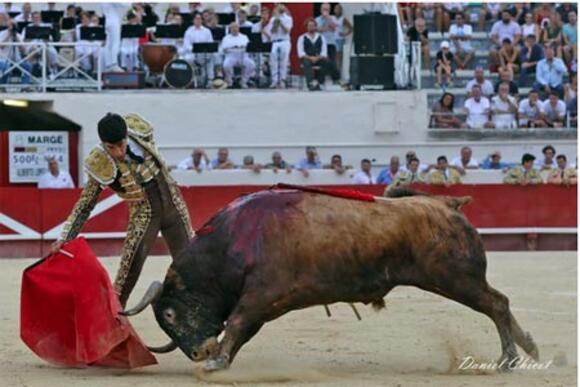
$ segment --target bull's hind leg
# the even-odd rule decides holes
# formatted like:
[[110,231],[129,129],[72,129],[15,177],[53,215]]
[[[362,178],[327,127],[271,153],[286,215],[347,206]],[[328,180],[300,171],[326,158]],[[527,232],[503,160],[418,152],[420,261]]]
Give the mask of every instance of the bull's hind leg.
[[526,353],[536,361],[539,361],[539,352],[537,346],[529,332],[524,332],[511,312],[510,313],[512,333],[514,337],[516,344],[522,348]]

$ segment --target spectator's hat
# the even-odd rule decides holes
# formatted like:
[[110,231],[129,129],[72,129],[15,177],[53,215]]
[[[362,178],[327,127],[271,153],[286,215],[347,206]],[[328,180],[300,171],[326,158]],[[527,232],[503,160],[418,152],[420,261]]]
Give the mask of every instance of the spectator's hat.
[[448,41],[442,41],[440,45],[441,50],[442,49],[445,48],[449,48],[450,46]]
[[227,83],[222,79],[218,78],[213,81],[213,88],[216,89],[223,89],[227,88]]

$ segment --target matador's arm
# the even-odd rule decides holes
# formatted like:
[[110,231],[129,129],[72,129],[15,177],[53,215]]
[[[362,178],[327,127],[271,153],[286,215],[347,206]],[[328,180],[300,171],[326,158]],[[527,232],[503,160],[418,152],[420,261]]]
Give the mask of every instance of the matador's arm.
[[89,176],[87,183],[84,188],[79,199],[73,209],[66,222],[60,237],[60,241],[68,242],[76,237],[89,217],[96,204],[102,189],[99,183],[93,178]]

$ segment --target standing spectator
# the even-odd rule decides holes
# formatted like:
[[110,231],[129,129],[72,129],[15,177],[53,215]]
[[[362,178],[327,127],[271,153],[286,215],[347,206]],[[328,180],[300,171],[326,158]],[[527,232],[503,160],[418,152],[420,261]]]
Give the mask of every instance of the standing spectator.
[[[320,84],[323,83],[326,73],[330,74],[334,81],[338,81],[340,76],[334,62],[328,60],[327,49],[325,38],[316,31],[316,23],[314,19],[308,18],[305,22],[307,32],[301,35],[298,39],[297,46],[298,56],[301,61],[308,86],[310,90],[320,90]],[[314,66],[320,66],[317,76],[317,80],[314,79]]]
[[435,103],[432,109],[432,121],[431,126],[435,128],[462,128],[467,126],[454,114],[454,106],[455,98],[453,94],[446,92],[442,96],[439,101]]
[[546,95],[550,94],[552,90],[557,91],[559,96],[563,96],[563,78],[567,73],[566,67],[563,61],[559,58],[555,58],[554,49],[549,46],[545,48],[545,58],[538,62],[536,72],[536,82],[533,89],[546,93]]
[[416,18],[413,26],[407,30],[407,37],[409,38],[409,42],[421,42],[421,49],[424,65],[427,68],[431,68],[430,61],[429,38],[427,29],[425,19],[421,18]]
[[513,45],[510,39],[507,38],[502,41],[502,47],[499,52],[500,64],[498,71],[500,75],[506,72],[513,78],[514,74],[519,71],[520,67],[520,47]]
[[[437,76],[437,87],[449,86],[453,86],[453,78],[452,78],[454,69],[453,68],[454,55],[450,51],[450,46],[448,41],[442,41],[440,45],[440,49],[436,55],[436,60],[435,69]],[[443,77],[445,77],[445,84],[443,81]]]
[[528,98],[524,99],[520,101],[518,110],[519,114],[519,127],[526,128],[545,127],[546,123],[543,117],[544,114],[543,109],[543,103],[539,99],[538,91],[532,90],[528,93]]
[[273,15],[269,22],[267,30],[269,32],[272,43],[272,47],[270,55],[271,83],[270,87],[275,88],[280,87],[285,88],[288,71],[289,59],[291,48],[290,33],[293,26],[293,19],[288,13],[284,4],[278,4],[274,9]]
[[249,38],[245,35],[240,33],[238,24],[233,21],[230,25],[230,33],[224,37],[221,43],[221,48],[225,54],[225,58],[223,64],[223,69],[227,86],[232,88],[233,84],[234,66],[242,66],[241,82],[240,85],[242,89],[248,88],[248,81],[254,73],[256,67],[254,61],[246,54],[246,48],[249,43]]
[[541,41],[546,47],[551,46],[555,51],[556,56],[560,58],[562,57],[562,26],[561,19],[559,14],[554,12],[550,17],[549,23],[543,28],[541,35]]
[[568,22],[563,27],[562,33],[564,45],[563,50],[564,58],[567,63],[571,61],[573,57],[576,57],[577,49],[577,15],[575,11],[571,11],[568,15]]
[[543,105],[543,109],[545,117],[545,120],[548,126],[556,128],[565,126],[566,118],[566,105],[563,101],[559,99],[559,95],[556,91],[552,91],[549,96],[548,100],[544,101]]
[[480,86],[476,84],[472,88],[471,97],[465,101],[464,107],[467,115],[466,123],[469,128],[478,128],[489,127],[489,118],[490,104],[489,99],[483,96],[482,95]]
[[457,168],[457,170],[461,175],[465,175],[465,170],[470,169],[479,169],[479,164],[477,160],[472,157],[472,149],[468,146],[463,146],[460,151],[460,156],[455,158],[451,161],[450,165]]
[[517,127],[516,120],[516,116],[518,111],[518,107],[516,99],[509,95],[509,85],[506,83],[502,83],[499,87],[498,95],[492,97],[491,104],[492,119],[493,125],[496,129],[509,129]]
[[376,178],[372,174],[371,170],[372,166],[370,159],[363,159],[361,162],[361,170],[353,175],[352,180],[353,184],[365,185],[372,184],[376,184]]
[[470,95],[474,85],[478,85],[480,87],[482,95],[488,98],[494,94],[494,87],[491,81],[485,79],[484,74],[484,69],[479,65],[474,71],[474,79],[467,82],[466,88],[467,94]]
[[489,155],[483,162],[480,169],[487,170],[501,170],[505,171],[509,168],[509,164],[501,161],[501,152],[496,150]]
[[420,170],[420,163],[419,158],[413,157],[408,161],[406,170],[401,171],[397,177],[391,185],[392,187],[396,187],[402,185],[416,184],[420,184],[425,183],[424,174]]
[[309,170],[314,169],[322,169],[322,164],[318,157],[317,151],[316,147],[312,146],[308,146],[306,149],[306,157],[294,165],[294,169],[301,171],[305,177],[309,177]]
[[330,3],[322,3],[320,7],[320,16],[316,17],[315,22],[316,20],[317,30],[324,38],[326,42],[327,46],[327,51],[328,59],[332,62],[336,63],[336,35],[337,21],[333,14],[331,16],[331,8]]
[[377,184],[391,184],[398,176],[400,172],[400,161],[398,156],[391,156],[389,167],[382,170],[377,178]]
[[451,25],[449,33],[450,33],[450,38],[453,43],[453,47],[451,47],[451,52],[455,55],[459,68],[463,69],[467,68],[469,63],[473,58],[475,54],[475,49],[471,46],[472,30],[471,25],[465,23],[465,17],[463,13],[457,13],[455,18],[456,24]]
[[427,171],[428,173],[427,180],[429,184],[438,185],[442,185],[449,186],[455,184],[460,184],[461,180],[460,173],[455,166],[449,165],[446,156],[438,156],[436,165],[430,165]]
[[334,7],[334,13],[336,20],[335,40],[336,48],[336,61],[338,70],[340,74],[342,74],[343,52],[346,37],[350,35],[353,31],[353,27],[349,19],[345,16],[343,11],[343,7],[340,3],[336,3]]
[[557,164],[555,158],[556,152],[555,148],[551,145],[547,145],[542,149],[542,153],[544,157],[542,160],[538,160],[534,163],[534,167],[538,169],[539,171],[550,170],[557,167]]
[[495,88],[496,95],[499,91],[499,86],[504,83],[508,84],[509,92],[510,95],[517,98],[519,94],[519,89],[517,83],[513,81],[513,76],[511,73],[507,72],[504,72],[500,73],[500,80],[496,83]]
[[522,157],[522,162],[520,166],[517,166],[508,171],[507,175],[504,179],[504,183],[511,184],[525,185],[536,184],[541,184],[543,180],[540,174],[537,170],[533,168],[535,157],[529,153],[525,153]]
[[520,85],[525,83],[529,74],[535,74],[537,65],[544,55],[542,46],[536,43],[535,35],[530,34],[525,37],[524,44],[520,51],[520,61],[521,65],[520,78]]
[[65,171],[60,171],[58,161],[53,157],[48,160],[48,172],[40,176],[38,182],[38,189],[53,189],[74,188],[74,184],[71,177],[69,173]]
[[234,162],[229,159],[229,150],[226,148],[219,148],[218,151],[217,155],[217,159],[212,160],[211,163],[211,168],[214,169],[235,169],[236,167],[234,163]]
[[506,38],[509,39],[512,44],[516,45],[519,43],[521,35],[520,31],[520,27],[517,23],[513,21],[510,13],[507,9],[501,12],[501,20],[495,22],[492,28],[491,33],[492,48],[490,50],[490,62],[492,71],[496,70],[500,63],[499,52],[503,42]]
[[336,154],[331,157],[331,161],[330,164],[324,166],[323,168],[326,169],[331,169],[335,171],[336,173],[340,175],[344,173],[347,169],[351,169],[351,166],[344,166],[342,161],[342,157],[340,155]]
[[531,35],[533,35],[535,39],[535,42],[539,42],[541,37],[541,30],[538,24],[534,22],[534,18],[532,13],[527,13],[525,16],[525,23],[521,27],[521,35],[523,39]]
[[567,160],[565,155],[561,154],[556,157],[557,163],[557,168],[553,169],[547,179],[547,183],[551,184],[566,185],[577,185],[577,172],[575,168],[567,168]]
[[258,173],[260,172],[262,168],[262,164],[256,164],[254,161],[254,157],[250,155],[246,155],[248,156],[244,156],[243,161],[241,168],[242,169],[252,170],[253,172]]
[[199,148],[195,148],[190,156],[183,160],[177,165],[177,169],[184,170],[194,170],[199,173],[203,171],[207,171],[211,170],[212,165],[207,155],[203,149]]
[[268,169],[272,169],[274,173],[277,173],[279,169],[280,170],[286,170],[287,173],[290,173],[292,170],[292,166],[285,161],[282,157],[281,153],[277,151],[274,151],[271,158],[272,162],[265,165],[264,168]]

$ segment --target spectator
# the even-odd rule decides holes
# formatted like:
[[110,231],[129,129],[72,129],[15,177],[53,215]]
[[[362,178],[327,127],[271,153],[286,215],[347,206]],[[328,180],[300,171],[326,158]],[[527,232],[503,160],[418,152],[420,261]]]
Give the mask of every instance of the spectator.
[[509,39],[512,44],[516,45],[519,43],[521,35],[520,31],[520,27],[517,23],[513,21],[510,12],[507,10],[503,10],[501,14],[501,20],[495,22],[492,28],[491,33],[492,48],[490,50],[490,58],[491,70],[495,71],[500,64],[499,51],[502,45],[502,43],[506,38]]
[[[435,69],[437,76],[437,82],[436,86],[439,87],[447,86],[451,87],[453,84],[453,78],[452,78],[454,70],[453,64],[454,60],[454,55],[450,51],[450,46],[448,41],[442,41],[440,45],[440,50],[436,53],[436,60]],[[443,78],[445,78],[445,83],[443,82]]]
[[536,24],[538,24],[542,29],[549,21],[550,17],[553,12],[553,10],[552,3],[543,3],[540,7],[536,8],[535,14],[536,16]]
[[463,12],[464,7],[464,3],[454,2],[447,3],[441,3],[441,6],[436,8],[436,24],[438,27],[440,32],[444,33],[449,30],[450,22],[455,19],[457,14]]
[[177,169],[184,170],[194,170],[198,172],[207,171],[211,170],[212,165],[207,155],[203,149],[199,148],[195,148],[190,156],[183,160],[177,165]]
[[[526,5],[525,3],[516,3],[511,7],[509,9],[514,21],[520,25],[523,25],[526,21],[525,17],[529,13],[529,9]],[[522,33],[522,37],[527,35]]]
[[229,159],[229,150],[226,148],[219,148],[218,151],[217,155],[217,159],[212,160],[211,164],[211,168],[214,169],[235,169],[236,167],[234,163]]
[[507,38],[502,41],[502,46],[499,52],[500,64],[498,71],[500,75],[507,72],[512,79],[514,74],[519,71],[521,63],[520,62],[520,48],[513,45],[510,39]]
[[529,97],[520,101],[518,110],[519,114],[519,127],[526,128],[545,127],[546,123],[543,117],[544,114],[543,109],[543,105],[539,98],[538,92],[532,89],[527,96]]
[[482,3],[479,9],[479,13],[478,24],[479,31],[485,31],[485,22],[488,20],[497,20],[501,14],[502,8],[502,4],[498,3]]
[[509,164],[501,161],[501,152],[496,150],[489,155],[483,162],[480,169],[487,170],[501,170],[505,172],[509,168]]
[[468,146],[463,146],[460,151],[460,156],[455,158],[451,162],[450,166],[456,167],[457,171],[462,175],[464,175],[466,169],[479,169],[479,164],[477,160],[472,157],[472,149]]
[[544,157],[543,160],[538,160],[534,163],[534,167],[540,171],[549,170],[558,167],[555,158],[556,152],[555,148],[551,145],[547,145],[542,149],[542,153]]
[[40,176],[38,182],[38,189],[53,189],[74,188],[74,184],[71,177],[69,173],[65,171],[60,171],[58,161],[53,157],[48,160],[48,172]]
[[534,35],[535,42],[539,42],[541,37],[541,30],[538,24],[534,22],[533,14],[528,12],[525,16],[525,23],[521,27],[521,34],[522,38],[526,38],[531,35]]
[[[400,168],[401,172],[406,171],[407,173],[410,169],[410,164],[413,159],[415,159],[419,160],[418,156],[414,150],[410,150],[406,153],[405,157],[406,161],[406,165],[405,165]],[[419,173],[424,173],[427,169],[430,166],[424,163],[419,163],[418,168]]]
[[557,163],[557,168],[553,169],[547,179],[547,183],[551,184],[566,185],[577,185],[577,172],[575,168],[567,168],[567,160],[565,155],[561,154],[556,157]]
[[[139,38],[121,38],[120,53],[120,66],[124,69],[129,72],[137,71],[140,67],[139,52]],[[127,24],[132,25],[141,25],[141,14],[137,13],[132,10],[130,10],[127,15]]]
[[340,3],[336,3],[334,7],[334,13],[336,20],[335,40],[336,48],[336,62],[339,74],[342,74],[343,50],[346,38],[353,33],[353,26],[349,20],[344,14],[343,7]]
[[546,93],[546,95],[550,94],[553,90],[557,91],[559,96],[563,96],[563,78],[567,73],[566,67],[563,61],[559,58],[555,58],[554,53],[554,49],[551,47],[546,47],[545,52],[545,58],[538,62],[536,72],[536,82],[533,89]]
[[293,19],[288,13],[286,7],[279,2],[274,9],[273,15],[269,22],[267,29],[272,42],[272,46],[270,54],[271,84],[270,88],[285,88],[288,73],[289,59],[291,48],[290,32],[293,26]]
[[570,83],[564,85],[564,102],[566,103],[567,109],[572,114],[577,114],[577,74],[572,74]]
[[398,156],[391,156],[389,167],[382,170],[377,178],[377,184],[391,184],[398,176],[400,172],[400,162]]
[[315,20],[317,27],[317,31],[323,36],[327,46],[327,56],[330,61],[336,63],[336,43],[335,45],[337,23],[336,18],[331,13],[331,8],[330,3],[322,3],[320,7],[320,14]]
[[[301,35],[298,39],[297,46],[298,56],[301,61],[308,86],[310,90],[320,90],[320,84],[323,83],[326,73],[330,74],[334,81],[338,81],[340,76],[334,62],[328,60],[327,49],[325,38],[316,31],[316,23],[314,19],[308,18],[305,22],[307,32]],[[314,66],[320,67],[317,76],[317,80],[314,80]]]
[[[41,13],[36,11],[31,14],[32,19],[31,24],[29,24],[24,28],[22,33],[26,42],[28,41],[44,45],[46,43],[41,39],[31,39],[27,38],[27,27],[49,27],[51,26],[41,22]],[[46,57],[49,73],[53,76],[58,72],[58,54],[54,46],[46,46]],[[33,63],[33,74],[36,70],[34,68],[35,66],[40,74],[41,70],[42,56],[40,53],[35,53],[29,61]],[[31,54],[40,47],[36,45],[32,45],[27,48],[27,54]],[[49,41],[52,41],[52,35],[49,35]]]
[[183,41],[183,49],[184,53],[183,58],[192,65],[197,64],[203,68],[207,76],[207,82],[206,87],[210,88],[215,77],[214,68],[218,58],[217,55],[207,54],[193,54],[193,45],[200,43],[213,43],[213,37],[210,29],[203,26],[203,20],[201,14],[196,13],[193,18],[193,25],[186,29]]
[[439,128],[462,128],[466,126],[458,117],[454,115],[454,104],[455,98],[453,94],[445,92],[438,102],[433,106],[432,111],[433,116],[432,119],[432,127]]
[[426,27],[425,19],[421,18],[416,18],[413,26],[407,30],[407,36],[410,42],[421,42],[421,50],[424,63],[426,68],[430,68],[430,57],[429,42],[428,31]]
[[254,73],[256,67],[254,61],[246,54],[246,48],[249,43],[249,40],[247,36],[239,32],[239,27],[237,23],[234,22],[230,24],[230,33],[225,36],[221,43],[221,48],[225,55],[225,58],[223,64],[223,69],[226,82],[229,88],[233,86],[233,82],[234,66],[241,66],[242,70],[240,86],[243,89],[248,88],[248,82],[250,78]]
[[443,185],[448,186],[461,183],[460,173],[455,166],[449,165],[446,156],[438,156],[436,165],[430,165],[427,171],[429,173],[427,179],[429,184],[438,185]]
[[317,151],[316,147],[312,146],[308,146],[306,149],[306,158],[300,161],[294,165],[294,169],[301,171],[305,177],[309,177],[309,170],[314,169],[322,169],[322,164],[318,157]]
[[513,81],[513,76],[511,73],[507,72],[502,72],[504,73],[500,73],[500,80],[496,83],[495,88],[495,93],[498,94],[500,85],[504,83],[508,84],[509,94],[510,95],[514,97],[518,97],[519,91],[518,85]]
[[524,44],[520,51],[520,61],[521,65],[520,78],[520,84],[523,85],[527,78],[528,74],[535,74],[538,62],[542,59],[544,54],[542,46],[536,43],[535,35],[530,34],[525,37]]
[[[30,74],[32,70],[32,64],[22,59],[26,56],[26,51],[24,47],[12,45],[8,46],[0,45],[0,83],[7,83],[9,75],[14,75],[17,73],[14,69],[7,71],[10,68],[16,63],[26,71],[20,71],[21,75],[21,81],[24,85],[30,83],[31,79]],[[17,32],[17,27],[12,19],[7,20],[7,28],[0,31],[0,43],[11,42],[21,43],[24,42],[23,35]]]
[[494,87],[491,81],[485,79],[484,74],[484,70],[481,66],[477,66],[474,72],[474,78],[468,82],[466,86],[467,94],[470,95],[474,85],[479,85],[482,95],[488,98],[494,94]]
[[412,184],[425,183],[424,174],[420,170],[420,162],[418,158],[414,157],[409,160],[408,161],[406,169],[401,171],[395,180],[391,185],[393,187]]
[[346,170],[352,168],[349,166],[344,166],[342,162],[342,158],[341,156],[337,154],[337,155],[332,155],[330,164],[324,166],[323,168],[326,169],[331,169],[335,171],[339,175],[343,174]]
[[493,125],[496,129],[509,129],[517,127],[516,120],[516,116],[518,111],[518,107],[516,99],[509,95],[509,84],[505,83],[501,83],[499,86],[498,95],[492,97],[491,104],[492,119]]
[[279,169],[280,170],[286,170],[287,173],[290,173],[292,169],[292,166],[285,161],[282,157],[281,153],[277,151],[274,151],[271,158],[272,159],[271,163],[266,164],[264,168],[268,169],[272,169],[274,173],[277,173]]
[[243,163],[240,169],[244,169],[251,170],[256,173],[258,173],[261,171],[262,167],[260,164],[256,164],[254,161],[254,157],[250,155],[248,155],[243,158]]
[[473,58],[475,54],[475,49],[471,46],[472,30],[471,25],[465,23],[465,17],[463,13],[457,13],[455,18],[456,24],[451,25],[450,30],[450,39],[452,40],[453,44],[451,51],[455,56],[459,68],[463,69],[467,68],[469,63]]
[[556,56],[560,58],[562,57],[562,25],[560,15],[554,11],[550,17],[549,23],[543,28],[541,35],[541,42],[546,46],[550,46],[554,48]]
[[556,8],[556,12],[558,12],[560,16],[563,23],[569,23],[570,21],[570,13],[572,12],[577,13],[577,8],[576,4],[565,2],[567,3],[562,3],[558,6]]
[[573,57],[576,57],[577,47],[577,15],[575,11],[571,11],[568,15],[568,22],[563,26],[562,33],[564,46],[563,49],[564,58],[568,64],[571,61]]
[[547,123],[548,127],[552,127],[556,128],[565,126],[566,116],[566,105],[563,101],[559,99],[559,95],[556,91],[552,91],[549,96],[548,100],[544,101],[543,105],[543,109],[546,123]]
[[361,171],[357,172],[353,175],[352,180],[353,184],[365,185],[372,184],[376,184],[376,178],[372,174],[372,170],[371,172],[372,166],[370,159],[363,159],[361,162]]
[[521,165],[511,169],[507,173],[507,175],[504,179],[504,183],[511,184],[525,185],[534,184],[540,184],[544,181],[541,176],[537,170],[533,168],[535,157],[529,153],[525,153],[522,157],[522,161]]
[[488,98],[481,95],[481,87],[477,84],[472,87],[471,97],[465,101],[464,106],[467,116],[466,123],[469,128],[477,128],[490,127],[489,120],[490,103]]

